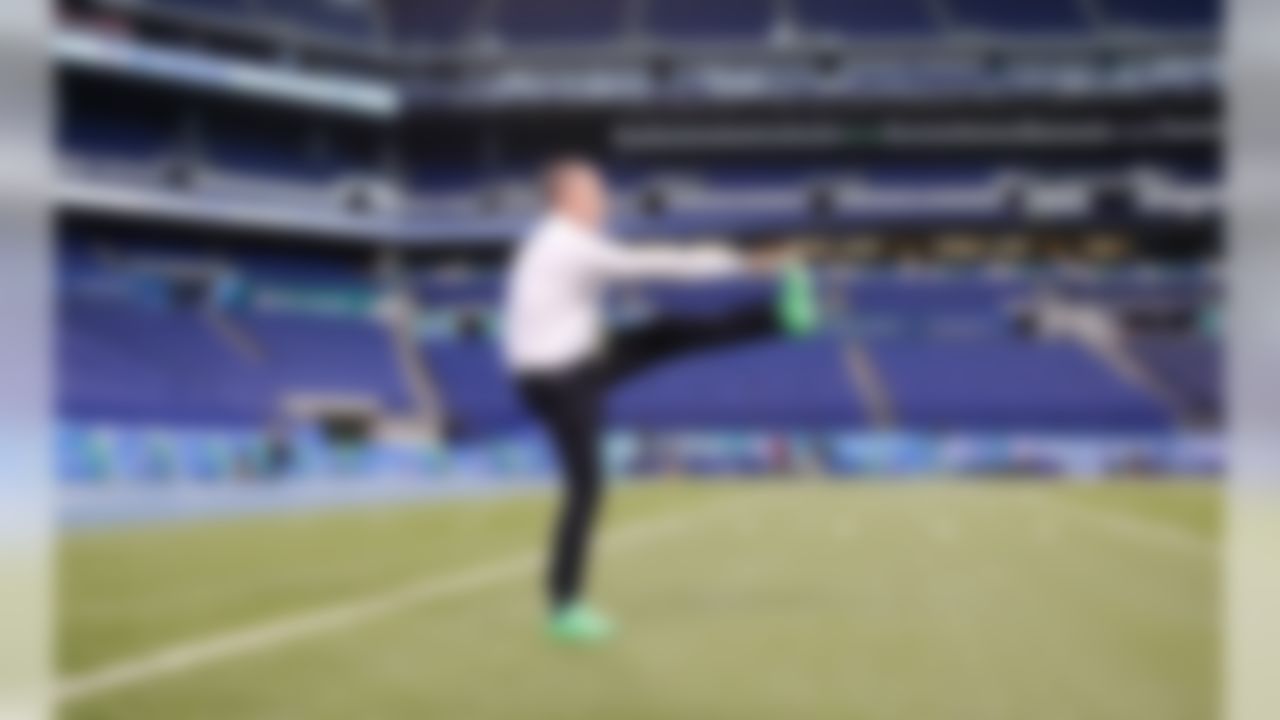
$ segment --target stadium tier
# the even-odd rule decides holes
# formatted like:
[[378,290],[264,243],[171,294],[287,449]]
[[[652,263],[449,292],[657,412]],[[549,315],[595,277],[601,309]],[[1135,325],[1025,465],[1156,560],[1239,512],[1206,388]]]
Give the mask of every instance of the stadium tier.
[[610,43],[619,41],[624,36],[626,20],[626,3],[614,1],[592,2],[582,0],[502,0],[494,9],[494,29],[499,36],[514,44]]
[[763,42],[776,22],[775,11],[779,4],[768,0],[706,0],[699,2],[687,2],[683,0],[649,0],[644,9],[646,24],[650,36],[673,41],[691,42],[695,41],[740,40]]
[[1053,431],[1150,430],[1167,426],[1171,419],[1155,400],[1109,371],[1099,360],[1071,342],[1036,343],[990,340],[981,342],[877,342],[871,346],[895,405],[898,420],[906,426],[946,431],[975,425],[989,430],[1032,429]]
[[380,11],[371,0],[148,0],[160,9],[206,16],[221,20],[276,23],[292,29],[305,31],[347,42],[371,44],[379,40],[381,31],[379,23]]
[[1224,373],[1223,351],[1221,344],[1209,341],[1203,338],[1178,336],[1166,337],[1155,335],[1142,338],[1134,341],[1135,350],[1152,371],[1171,387],[1176,388],[1192,411],[1205,418],[1218,418],[1222,416]]
[[[621,396],[615,410],[621,425],[650,428],[854,428],[872,425],[849,365],[849,350],[867,341],[896,425],[911,429],[1028,430],[1160,429],[1175,421],[1170,413],[1077,340],[1039,340],[1027,334],[1023,314],[1047,286],[1120,312],[1151,307],[1194,312],[1213,296],[1209,279],[1136,280],[1119,278],[1046,284],[1028,277],[872,275],[862,278],[829,278],[833,335],[810,343],[769,345],[686,363],[641,379]],[[380,289],[355,267],[294,261],[262,252],[212,256],[188,251],[132,251],[132,271],[96,261],[91,242],[69,243],[64,262],[65,297],[60,316],[64,410],[69,418],[254,424],[278,417],[288,396],[321,393],[361,397],[390,415],[411,411],[404,370],[394,359],[389,326],[373,319]],[[489,318],[502,294],[501,275],[423,276],[414,283],[422,357],[443,393],[451,415],[469,433],[492,434],[518,430],[528,422],[497,358]],[[619,323],[655,312],[712,313],[771,297],[768,283],[743,279],[701,287],[659,286],[623,289],[614,300]],[[1210,405],[1213,373],[1205,358],[1212,346],[1208,340],[1163,341],[1142,340],[1140,358],[1174,387],[1186,387],[1199,407]],[[200,289],[163,275],[177,268],[225,268],[229,257],[240,281],[228,282],[224,270]]]
[[232,17],[250,15],[255,5],[254,0],[150,0],[159,7],[194,12],[201,12]]
[[487,342],[434,341],[423,344],[422,351],[439,384],[457,433],[465,436],[469,435],[508,432],[525,427],[531,420],[516,392],[494,346]]
[[232,120],[216,123],[210,128],[203,153],[212,167],[252,175],[290,179],[300,182],[322,181],[335,175],[339,168],[308,152],[304,138],[284,131],[272,132],[255,125],[246,127]]
[[619,425],[654,430],[695,430],[699,428],[738,428],[773,430],[784,428],[797,432],[830,431],[868,425],[868,417],[845,366],[840,342],[826,338],[802,342],[770,342],[685,362],[644,375],[621,391],[613,404],[613,416]]
[[631,39],[677,47],[695,42],[763,43],[780,36],[815,39],[915,39],[976,31],[1014,36],[1069,35],[1139,27],[1159,31],[1205,30],[1221,23],[1220,10],[1215,0],[1039,0],[1025,3],[1000,0],[705,0],[497,0],[487,3],[446,0],[199,0],[145,0],[139,8],[222,22],[281,28],[287,33],[355,47],[378,48],[390,39],[410,46],[436,49],[466,46],[475,42],[496,42],[512,47],[538,46],[605,45]]
[[67,155],[88,160],[110,160],[140,164],[152,163],[175,155],[179,146],[180,128],[180,114],[176,108],[129,102],[112,102],[105,94],[74,95],[67,99],[67,115],[59,126],[58,139],[61,150]]
[[62,304],[59,326],[59,407],[66,418],[91,421],[223,425],[248,425],[262,422],[271,415],[275,388],[266,370],[237,355],[236,348],[219,337],[205,316],[195,311],[143,305],[131,302],[110,302],[100,298],[80,299],[68,297]]
[[1085,13],[1085,5],[1077,0],[1037,0],[1033,2],[1011,3],[1004,0],[949,0],[951,16],[959,26],[985,30],[1021,33],[1078,33],[1088,31],[1091,26]]
[[[829,339],[798,344],[769,343],[690,361],[642,376],[624,388],[612,404],[611,419],[620,426],[639,430],[762,429],[786,428],[806,432],[863,427],[866,418],[850,387],[838,343]],[[509,432],[530,422],[493,346],[487,342],[434,342],[427,345],[427,355],[463,434]]]
[[479,3],[450,0],[396,0],[388,4],[388,19],[396,39],[405,45],[426,44],[440,46],[456,45],[476,30],[477,26]]
[[299,316],[295,314],[261,315],[251,314],[237,318],[258,350],[278,387],[288,390],[367,397],[375,400],[378,407],[389,413],[402,412],[409,408],[409,398],[394,359],[388,333],[368,319],[355,319]]
[[[783,163],[703,162],[644,167],[619,164],[613,171],[621,229],[640,227],[675,233],[799,229],[815,222],[1017,222],[1027,217],[1068,222],[1181,222],[1185,217],[1211,219],[1218,210],[1217,179],[1210,162],[1170,160],[1089,162],[892,162],[851,158],[846,162]],[[117,192],[132,189],[143,207],[152,202],[161,213],[168,204],[187,198],[197,213],[267,208],[274,213],[312,214],[317,208],[347,222],[390,222],[412,235],[425,237],[445,226],[443,220],[478,222],[499,220],[514,228],[535,210],[534,170],[525,166],[485,170],[473,165],[434,163],[415,165],[403,181],[382,171],[382,152],[369,137],[350,133],[307,134],[285,125],[243,127],[232,118],[211,120],[198,140],[179,143],[175,134],[149,121],[88,116],[69,123],[62,133],[67,177],[82,182],[113,181]],[[94,185],[87,186],[83,202],[94,203]],[[376,236],[386,232],[370,224],[363,234]]]
[[162,293],[151,301],[68,297],[62,305],[59,326],[60,409],[66,418],[77,421],[135,424],[173,423],[185,426],[263,428],[280,416],[291,395],[349,396],[373,403],[388,414],[407,408],[407,394],[393,359],[388,337],[369,320],[266,315],[246,317],[216,317],[203,310],[175,307]]
[[939,30],[938,19],[931,11],[927,0],[868,0],[857,2],[846,2],[842,0],[795,0],[793,11],[801,28],[816,35],[839,34],[850,36],[883,36],[892,37],[925,35]]
[[266,16],[322,34],[354,42],[375,43],[381,39],[382,28],[379,23],[379,12],[370,0],[258,0],[258,5]]
[[1213,0],[1106,0],[1102,6],[1108,19],[1118,25],[1156,29],[1190,29],[1215,26],[1221,23],[1223,3]]

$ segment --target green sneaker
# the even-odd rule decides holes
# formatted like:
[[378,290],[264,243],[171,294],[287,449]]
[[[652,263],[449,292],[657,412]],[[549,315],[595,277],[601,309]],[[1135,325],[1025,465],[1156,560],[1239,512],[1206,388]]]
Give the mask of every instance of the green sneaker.
[[598,644],[608,640],[614,634],[614,625],[609,619],[584,604],[574,603],[555,612],[551,618],[547,627],[548,634],[552,639],[565,644],[578,645]]
[[821,323],[821,311],[813,276],[807,265],[799,261],[794,261],[787,264],[783,269],[780,276],[775,308],[781,325],[787,334],[796,337],[805,337],[815,332]]

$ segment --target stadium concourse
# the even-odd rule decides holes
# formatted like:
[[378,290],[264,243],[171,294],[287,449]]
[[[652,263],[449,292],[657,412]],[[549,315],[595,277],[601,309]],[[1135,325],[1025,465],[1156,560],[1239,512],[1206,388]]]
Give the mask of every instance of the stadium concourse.
[[[1198,720],[1212,716],[1216,558],[1223,443],[1219,2],[1192,0],[58,0],[57,373],[63,544],[59,690],[66,718],[622,717]],[[499,363],[500,303],[514,240],[535,217],[538,167],[565,151],[600,162],[615,192],[614,227],[629,242],[801,244],[812,251],[827,322],[816,336],[693,359],[638,378],[613,401],[603,455],[620,488],[611,507],[601,591],[637,631],[596,657],[550,656],[532,632],[532,585],[555,464]],[[610,302],[610,321],[622,326],[662,312],[709,313],[773,291],[761,280],[619,287]]]

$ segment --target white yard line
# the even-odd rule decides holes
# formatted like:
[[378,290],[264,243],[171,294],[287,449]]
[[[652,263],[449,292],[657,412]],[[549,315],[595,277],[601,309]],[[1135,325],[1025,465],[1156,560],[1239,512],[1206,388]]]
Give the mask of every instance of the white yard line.
[[[63,680],[57,688],[57,700],[65,703],[223,660],[270,650],[310,636],[340,630],[408,608],[484,589],[535,571],[542,563],[542,551],[529,551],[496,562],[442,577],[432,577],[392,591],[341,604],[300,613],[248,627],[198,639],[122,661]],[[697,524],[711,512],[739,505],[721,502],[698,510],[665,515],[627,525],[602,537],[601,550],[614,550],[647,543]]]
[[1199,555],[1209,559],[1218,552],[1219,545],[1212,540],[1158,522],[1148,521],[1127,513],[1088,506],[1067,500],[1052,500],[1037,496],[1027,496],[1026,500],[1036,506],[1080,519],[1118,535],[1122,535],[1145,545],[1184,554]]

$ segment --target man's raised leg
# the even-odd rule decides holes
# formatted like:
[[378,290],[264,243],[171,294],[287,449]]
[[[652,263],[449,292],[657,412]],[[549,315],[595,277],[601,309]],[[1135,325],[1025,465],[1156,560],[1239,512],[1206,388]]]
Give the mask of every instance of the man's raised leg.
[[637,328],[618,333],[610,340],[605,371],[607,383],[622,381],[664,362],[680,357],[784,336],[803,337],[815,331],[822,319],[811,273],[801,263],[793,263],[782,270],[774,299],[761,301],[720,314],[663,318]]

